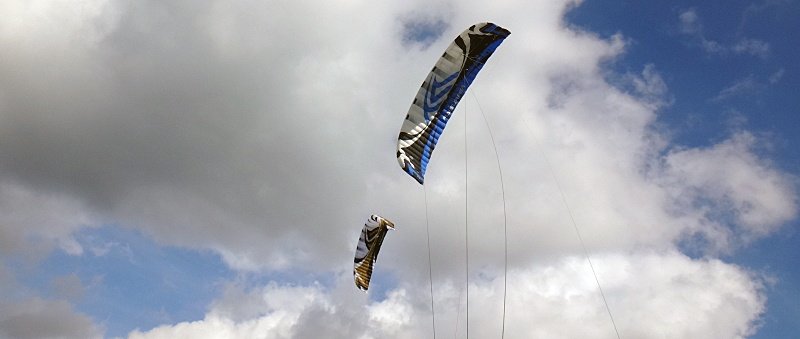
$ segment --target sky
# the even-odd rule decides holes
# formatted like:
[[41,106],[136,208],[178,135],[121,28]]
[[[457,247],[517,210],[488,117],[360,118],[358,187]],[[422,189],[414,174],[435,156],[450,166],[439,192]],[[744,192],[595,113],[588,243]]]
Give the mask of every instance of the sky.
[[[435,336],[489,338],[625,338],[789,338],[800,334],[800,293],[798,197],[800,162],[796,90],[800,85],[800,37],[800,4],[792,0],[643,2],[622,0],[460,1],[345,1],[316,4],[293,1],[0,1],[0,196],[0,338],[426,338]],[[512,31],[475,80],[449,122],[428,167],[424,189],[398,167],[395,152],[397,134],[415,93],[438,57],[456,35],[474,23],[490,21]],[[363,223],[373,212],[392,220],[398,228],[387,235],[368,293],[359,292],[352,280],[352,258]]]

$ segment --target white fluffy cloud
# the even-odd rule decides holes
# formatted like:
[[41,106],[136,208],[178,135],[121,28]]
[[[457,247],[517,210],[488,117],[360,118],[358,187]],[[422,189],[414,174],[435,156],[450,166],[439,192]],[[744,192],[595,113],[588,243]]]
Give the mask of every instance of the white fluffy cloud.
[[[765,306],[760,280],[740,268],[715,260],[695,260],[673,253],[640,253],[636,256],[610,255],[595,258],[595,264],[602,269],[598,272],[621,334],[626,337],[647,338],[691,338],[712,335],[728,338],[744,338],[753,332],[755,323]],[[327,291],[318,285],[302,286],[280,286],[272,284],[256,291],[230,293],[202,320],[162,326],[145,332],[135,330],[129,338],[144,339],[185,337],[288,338],[332,337],[341,338],[418,338],[431,336],[430,304],[426,300],[427,286],[406,286],[390,291],[384,300],[367,302],[363,294],[350,288],[350,277],[346,273],[335,289]],[[551,264],[512,271],[509,275],[505,330],[507,338],[573,338],[577,337],[608,338],[616,337],[585,260],[579,257],[566,257]],[[486,280],[480,279],[471,283],[470,335],[483,338],[499,336],[502,325],[502,276]],[[447,281],[434,289],[436,310],[437,336],[452,336],[464,333],[465,311],[463,290]],[[247,315],[237,314],[243,309],[249,310]]]
[[[666,156],[667,177],[671,179],[666,186],[672,189],[677,188],[680,194],[677,198],[684,205],[694,205],[696,211],[731,214],[729,226],[738,228],[733,234],[746,240],[768,234],[784,223],[796,216],[797,197],[791,180],[757,157],[753,151],[755,139],[750,133],[742,132],[725,141],[705,149],[685,149],[672,152]],[[713,219],[714,215],[708,215],[708,219]]]
[[[471,312],[470,329],[482,337],[497,335],[503,236],[503,212],[494,155],[478,106],[484,111],[495,135],[505,180],[509,238],[508,336],[611,337],[609,321],[583,260],[572,222],[573,217],[590,252],[596,254],[598,271],[624,338],[667,332],[669,337],[742,337],[750,333],[765,304],[757,278],[737,267],[712,259],[693,260],[676,253],[677,245],[702,235],[701,250],[710,255],[735,249],[740,242],[766,236],[796,216],[797,200],[792,180],[755,151],[756,138],[744,131],[704,148],[676,148],[653,126],[669,92],[654,65],[623,78],[634,94],[609,84],[601,63],[619,56],[626,48],[624,37],[601,38],[563,25],[563,14],[578,1],[550,1],[484,4],[405,2],[376,4],[356,1],[328,7],[295,2],[89,1],[77,14],[63,2],[1,2],[0,9],[15,20],[0,21],[0,233],[3,252],[26,253],[26,248],[8,246],[32,235],[75,256],[83,251],[70,237],[75,230],[106,220],[145,231],[160,243],[216,250],[233,269],[280,272],[297,268],[341,277],[333,287],[302,282],[230,291],[200,320],[133,332],[130,337],[167,337],[215,334],[225,337],[311,337],[324,332],[343,337],[425,337],[429,332],[425,214],[422,189],[397,168],[394,152],[396,134],[413,93],[441,51],[459,31],[478,21],[492,20],[513,32],[481,73],[437,147],[427,178],[438,325],[442,336],[463,327],[464,217],[464,123],[469,137]],[[384,300],[372,301],[351,289],[346,273],[362,221],[371,213],[380,213],[398,223],[381,254],[380,268],[397,279]],[[418,24],[430,30],[421,42],[410,41],[408,30]],[[687,33],[699,33],[697,14],[682,14]],[[743,51],[759,46],[752,41],[742,46]],[[641,309],[658,316],[642,319]]]

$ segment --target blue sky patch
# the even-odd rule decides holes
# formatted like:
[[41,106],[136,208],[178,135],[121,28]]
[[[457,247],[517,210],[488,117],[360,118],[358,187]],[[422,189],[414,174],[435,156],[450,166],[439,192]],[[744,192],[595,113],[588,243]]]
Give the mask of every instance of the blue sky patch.
[[109,225],[104,227],[84,229],[75,236],[84,248],[84,253],[79,256],[72,256],[60,251],[55,251],[34,270],[18,276],[28,286],[39,290],[42,296],[52,298],[64,297],[64,288],[76,288],[69,282],[79,278],[83,291],[73,300],[78,310],[90,316],[105,327],[107,336],[123,336],[137,328],[144,330],[163,324],[202,319],[210,302],[220,294],[223,282],[232,278],[235,274],[228,269],[218,256],[210,251],[200,251],[160,245],[138,231]]
[[402,39],[405,44],[415,43],[421,45],[426,48],[439,38],[449,26],[443,19],[417,18],[412,18],[403,22],[403,32]]

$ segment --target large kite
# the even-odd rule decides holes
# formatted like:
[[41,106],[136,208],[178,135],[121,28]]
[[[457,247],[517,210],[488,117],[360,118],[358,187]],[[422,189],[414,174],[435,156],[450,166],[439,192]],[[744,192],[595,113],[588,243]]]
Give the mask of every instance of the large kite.
[[422,185],[428,162],[439,138],[458,103],[485,63],[495,50],[511,32],[492,23],[479,23],[470,27],[459,35],[449,46],[430,72],[417,93],[402,125],[398,139],[397,157],[400,167]]

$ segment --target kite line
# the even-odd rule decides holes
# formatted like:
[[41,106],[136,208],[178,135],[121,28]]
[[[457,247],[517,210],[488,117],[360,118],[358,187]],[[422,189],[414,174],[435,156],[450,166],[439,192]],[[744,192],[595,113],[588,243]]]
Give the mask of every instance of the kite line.
[[425,206],[426,228],[427,241],[428,257],[429,279],[431,302],[431,312],[432,318],[433,338],[435,339],[436,337],[435,317],[434,298],[433,292],[432,273],[431,254],[430,239],[429,223],[428,210],[428,206],[427,191],[426,187],[422,184],[425,198]]
[[466,278],[466,338],[469,339],[469,249],[469,245],[468,211],[468,151],[467,127],[468,115],[467,104],[465,100],[464,107],[464,149],[465,171],[465,236]]
[[[579,241],[585,257],[589,265],[600,294],[610,319],[617,338],[621,338],[606,298],[598,278],[587,248],[583,240],[579,229],[557,176],[546,154],[542,151],[541,153],[547,167],[559,191],[561,199],[567,210],[571,223]],[[527,119],[523,115],[523,121],[529,133],[533,136],[533,133],[528,123]],[[537,144],[537,149],[543,149],[534,135],[534,139]]]
[[496,145],[491,128],[479,102],[474,90],[472,94],[474,98],[489,133],[496,159],[499,175],[503,203],[504,231],[504,264],[503,275],[504,279],[503,292],[503,312],[502,321],[501,338],[504,338],[505,328],[506,309],[507,289],[508,252],[507,222],[506,205],[505,193],[503,175],[497,150]]

